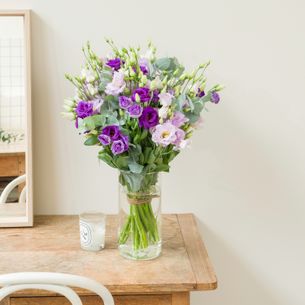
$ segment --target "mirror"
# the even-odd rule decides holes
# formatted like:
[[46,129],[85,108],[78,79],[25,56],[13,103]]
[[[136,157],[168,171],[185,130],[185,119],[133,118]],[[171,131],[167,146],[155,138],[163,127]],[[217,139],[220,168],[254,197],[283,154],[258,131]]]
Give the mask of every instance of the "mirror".
[[31,111],[30,78],[30,16],[28,11],[0,12],[0,227],[25,226],[32,226],[33,222],[32,201],[32,157],[31,134]]

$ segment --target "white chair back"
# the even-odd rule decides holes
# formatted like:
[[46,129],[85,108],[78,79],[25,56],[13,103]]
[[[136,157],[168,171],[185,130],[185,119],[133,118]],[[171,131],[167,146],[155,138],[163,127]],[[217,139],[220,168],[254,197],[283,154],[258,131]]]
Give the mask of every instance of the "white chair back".
[[114,301],[112,296],[108,289],[99,283],[91,279],[85,277],[68,274],[43,272],[24,272],[22,273],[13,273],[0,275],[0,286],[2,287],[0,290],[0,301],[14,292],[26,289],[38,289],[56,292],[64,296],[70,301],[72,305],[82,305],[82,302],[78,295],[69,287],[77,287],[92,291],[102,299],[105,305],[114,305]]
[[[25,182],[26,182],[26,176],[25,174],[18,177],[13,180],[5,187],[0,196],[0,204],[3,204],[7,202],[7,199],[12,190],[17,186]],[[19,198],[19,203],[25,203],[26,201],[26,187],[25,185],[21,192]]]

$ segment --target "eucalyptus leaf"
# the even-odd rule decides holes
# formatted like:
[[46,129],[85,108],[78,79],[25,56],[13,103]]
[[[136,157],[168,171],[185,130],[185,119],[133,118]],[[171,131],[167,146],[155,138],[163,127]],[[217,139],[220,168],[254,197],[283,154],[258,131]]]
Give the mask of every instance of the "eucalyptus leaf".
[[119,156],[115,159],[115,163],[117,167],[121,170],[127,170],[128,168],[128,166],[129,156]]
[[86,129],[91,130],[93,130],[95,127],[95,123],[93,118],[91,117],[93,116],[89,116],[83,119],[83,125]]
[[186,98],[185,94],[181,94],[175,101],[178,111],[180,111],[180,113],[183,109],[183,105],[185,104]]
[[106,153],[107,152],[102,151],[100,152],[99,153],[98,158],[104,161],[105,163],[114,168],[118,168],[117,167],[114,163],[111,156]]
[[138,162],[133,161],[131,162],[129,162],[128,166],[131,172],[137,174],[138,174],[142,173],[144,166],[137,163]]
[[89,139],[88,137],[84,143],[84,145],[90,146],[95,145],[98,143],[99,143],[99,141],[96,135],[93,135],[89,137]]
[[157,166],[155,170],[159,172],[160,171],[169,172],[170,166],[167,164],[161,164],[157,165]]
[[170,65],[171,65],[171,61],[170,58],[159,58],[161,59],[157,59],[155,63],[156,67],[161,70],[165,70],[169,69]]

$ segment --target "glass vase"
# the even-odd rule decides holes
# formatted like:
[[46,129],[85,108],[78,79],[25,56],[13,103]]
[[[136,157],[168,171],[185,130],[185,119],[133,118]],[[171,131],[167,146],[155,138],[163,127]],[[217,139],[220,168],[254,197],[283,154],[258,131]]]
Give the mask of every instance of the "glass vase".
[[159,177],[158,173],[139,174],[128,172],[119,172],[119,218],[118,245],[120,253],[123,257],[135,260],[148,260],[160,256],[162,243],[161,236],[161,193],[159,183]]

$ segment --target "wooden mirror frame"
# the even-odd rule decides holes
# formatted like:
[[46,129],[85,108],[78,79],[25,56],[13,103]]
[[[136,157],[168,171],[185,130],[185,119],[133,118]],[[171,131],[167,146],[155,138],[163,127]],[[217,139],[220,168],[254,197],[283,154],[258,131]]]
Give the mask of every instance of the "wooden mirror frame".
[[31,65],[30,46],[31,42],[30,37],[30,10],[14,10],[4,11],[0,10],[0,17],[5,16],[20,16],[24,18],[24,62],[25,64],[24,69],[25,80],[24,84],[25,88],[25,110],[26,122],[25,137],[26,141],[25,158],[25,169],[27,190],[26,193],[26,212],[24,216],[12,216],[14,215],[6,216],[0,216],[0,227],[22,227],[33,226],[33,181],[32,158],[32,113],[31,90]]

